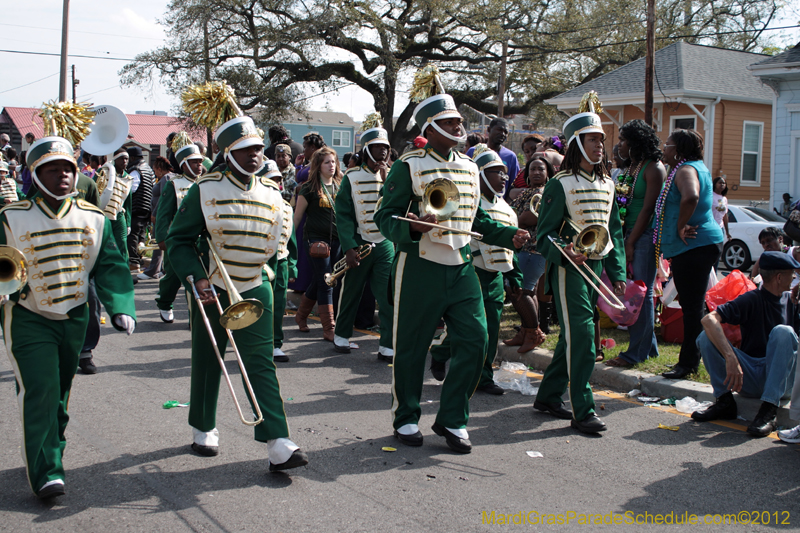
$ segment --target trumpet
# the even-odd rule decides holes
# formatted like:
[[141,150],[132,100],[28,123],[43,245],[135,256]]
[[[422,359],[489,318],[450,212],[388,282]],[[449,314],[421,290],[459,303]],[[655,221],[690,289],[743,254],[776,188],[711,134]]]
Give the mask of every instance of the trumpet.
[[21,251],[12,246],[0,245],[0,295],[9,295],[17,291],[24,286],[27,281],[27,270],[24,257]]
[[143,244],[141,242],[138,248],[138,251],[140,254],[146,251],[153,251],[159,248],[158,244],[155,239],[150,239],[148,242]]
[[[431,214],[436,216],[437,221],[445,221],[452,217],[459,208],[460,202],[460,194],[458,188],[451,180],[444,178],[437,178],[428,183],[425,189],[422,200],[422,211],[426,214]],[[483,236],[479,233],[446,226],[436,223],[425,222],[395,215],[394,219],[415,223],[453,233],[469,235],[477,240],[481,240]]]
[[[591,287],[595,289],[598,293],[610,306],[622,310],[626,309],[624,304],[602,281],[590,267],[584,263],[579,265],[568,255],[557,239],[548,235],[551,242],[578,271]],[[575,237],[574,246],[575,251],[590,258],[594,259],[599,252],[603,250],[606,246],[598,247],[603,241],[608,242],[609,238],[607,230],[601,225],[590,225],[583,230]]]
[[[324,276],[324,280],[327,285],[334,288],[338,282],[338,278],[351,268],[347,264],[346,257],[339,260],[334,266],[331,273],[326,273]],[[357,252],[359,260],[364,258],[370,254],[375,245],[374,243],[366,243],[357,248]]]
[[539,209],[541,202],[542,198],[542,194],[534,194],[531,198],[529,205],[529,209],[532,213],[538,217],[539,213]]

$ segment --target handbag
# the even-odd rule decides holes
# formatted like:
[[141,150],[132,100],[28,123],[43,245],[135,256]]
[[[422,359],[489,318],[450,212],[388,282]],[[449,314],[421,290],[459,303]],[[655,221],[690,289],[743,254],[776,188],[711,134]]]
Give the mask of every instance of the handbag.
[[[330,256],[330,245],[323,241],[317,241],[310,244],[309,249],[309,256],[313,258],[326,258]],[[331,207],[330,230],[329,240],[332,240],[333,219],[335,212],[334,204],[324,185],[322,185],[322,189]]]
[[800,211],[797,210],[793,210],[783,228],[784,233],[790,238],[794,241],[800,241]]

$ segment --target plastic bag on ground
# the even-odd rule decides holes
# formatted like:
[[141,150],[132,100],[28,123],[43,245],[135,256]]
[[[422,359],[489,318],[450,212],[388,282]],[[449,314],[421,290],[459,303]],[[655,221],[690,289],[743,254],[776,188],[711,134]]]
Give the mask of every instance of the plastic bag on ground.
[[[644,296],[647,290],[644,282],[640,281],[626,280],[626,289],[624,295],[619,298],[624,305],[625,309],[621,310],[611,306],[602,298],[598,298],[598,306],[615,324],[623,326],[630,326],[636,323],[644,301]],[[604,270],[601,278],[603,283],[608,287],[610,292],[613,293],[613,285]]]
[[683,397],[685,398],[676,401],[675,404],[676,409],[681,413],[690,414],[696,411],[703,410],[711,406],[713,402],[699,402],[695,399],[690,397]]
[[500,370],[496,371],[494,375],[494,381],[497,386],[506,390],[513,390],[521,392],[524,395],[536,395],[539,388],[532,385],[527,375],[527,368],[524,364],[505,361],[501,365]]

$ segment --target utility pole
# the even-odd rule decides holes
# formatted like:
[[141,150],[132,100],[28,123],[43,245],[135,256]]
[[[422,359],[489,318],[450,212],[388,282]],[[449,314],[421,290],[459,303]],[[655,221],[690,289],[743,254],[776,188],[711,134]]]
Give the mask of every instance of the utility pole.
[[[208,18],[207,14],[204,18],[203,27],[203,47],[204,69],[204,77],[206,82],[211,81],[210,72],[209,42],[208,27]],[[213,145],[213,133],[211,129],[207,127],[207,152],[206,156],[214,160],[212,147]]]
[[63,0],[62,34],[61,47],[60,77],[59,90],[59,101],[63,102],[67,100],[67,68],[69,20],[69,0]]
[[655,68],[654,65],[655,9],[655,0],[647,0],[647,24],[646,47],[646,64],[645,83],[644,112],[644,121],[651,126],[653,125],[653,81]]
[[76,79],[76,74],[75,65],[73,64],[71,68],[72,74],[72,99],[73,103],[76,103],[76,88],[80,81]]
[[497,102],[498,108],[498,117],[502,118],[504,115],[504,98],[506,79],[508,46],[507,41],[504,40],[502,44],[502,54],[500,68],[500,74],[498,86],[498,98]]

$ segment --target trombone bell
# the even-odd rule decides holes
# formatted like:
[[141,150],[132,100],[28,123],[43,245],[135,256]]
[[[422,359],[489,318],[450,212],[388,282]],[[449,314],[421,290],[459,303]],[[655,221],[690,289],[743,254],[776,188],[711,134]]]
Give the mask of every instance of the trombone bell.
[[2,245],[0,248],[0,295],[9,295],[19,290],[27,282],[27,271],[24,257],[21,251],[11,246]]
[[590,225],[580,232],[574,239],[575,250],[590,259],[598,259],[602,253],[606,248],[610,240],[610,236],[606,228],[600,225]]
[[260,318],[263,313],[263,304],[259,301],[255,299],[243,299],[235,287],[225,268],[223,263],[217,252],[211,239],[207,236],[207,241],[209,245],[209,253],[213,257],[217,267],[217,272],[221,277],[230,300],[230,304],[225,310],[220,313],[220,323],[224,329],[236,330],[245,328],[255,323]]
[[449,179],[443,178],[438,178],[431,181],[426,187],[423,195],[422,204],[422,211],[427,214],[432,214],[436,216],[437,221],[444,221],[450,218],[458,211],[460,203],[460,193],[455,183]]

